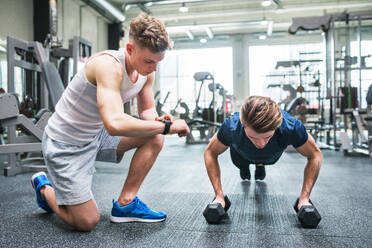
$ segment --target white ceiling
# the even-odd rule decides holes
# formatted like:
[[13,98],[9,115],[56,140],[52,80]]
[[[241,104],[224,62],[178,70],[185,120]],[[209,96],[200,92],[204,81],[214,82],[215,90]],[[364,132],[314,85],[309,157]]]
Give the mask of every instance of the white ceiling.
[[[326,13],[337,13],[359,11],[372,10],[372,0],[336,0],[332,1],[318,0],[271,0],[271,5],[267,7],[261,6],[262,0],[186,0],[182,1],[176,0],[159,1],[154,1],[150,7],[147,0],[109,0],[109,2],[124,13],[126,17],[125,24],[128,24],[130,20],[142,11],[140,5],[144,6],[155,16],[161,19],[166,25],[172,39],[189,39],[187,32],[190,31],[195,38],[203,37],[207,37],[208,28],[215,36],[237,34],[246,34],[248,33],[257,35],[266,33],[271,21],[273,33],[282,33],[287,31],[292,22],[292,17],[320,16]],[[183,2],[190,10],[186,13],[178,12]],[[267,20],[266,24],[261,23],[262,20]],[[129,5],[129,7],[125,12],[124,8]]]

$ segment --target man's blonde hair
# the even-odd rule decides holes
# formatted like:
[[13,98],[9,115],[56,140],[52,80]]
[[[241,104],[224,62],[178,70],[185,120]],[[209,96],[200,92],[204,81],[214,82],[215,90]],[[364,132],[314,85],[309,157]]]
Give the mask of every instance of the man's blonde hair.
[[244,126],[248,126],[258,133],[264,133],[269,131],[273,131],[280,127],[282,120],[282,115],[279,107],[274,101],[267,97],[257,96],[250,96],[245,99],[240,111],[240,118],[241,122]]
[[170,48],[171,48],[171,43],[169,39],[168,34],[164,25],[160,20],[152,16],[150,16],[145,13],[141,13],[141,14],[132,20],[130,26],[129,37],[138,45],[143,48],[148,48],[152,52],[156,53],[158,52],[162,52]]

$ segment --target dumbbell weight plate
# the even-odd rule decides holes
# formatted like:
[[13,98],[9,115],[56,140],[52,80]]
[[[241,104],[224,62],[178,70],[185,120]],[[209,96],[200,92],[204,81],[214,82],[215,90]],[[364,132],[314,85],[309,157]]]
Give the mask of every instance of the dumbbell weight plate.
[[302,206],[298,214],[298,216],[299,220],[304,228],[316,228],[318,225],[321,219],[321,217],[319,213],[315,207],[313,206]]
[[321,221],[321,217],[319,213],[311,201],[310,199],[309,202],[313,205],[306,206],[302,206],[300,210],[299,211],[297,207],[299,202],[299,197],[294,204],[294,209],[296,212],[299,220],[301,224],[304,228],[316,228],[320,221]]
[[[223,218],[230,207],[231,205],[231,203],[228,197],[226,196],[224,196],[225,204],[225,208],[222,208],[222,205],[219,203],[213,203],[208,204],[204,211],[203,210],[203,215],[209,224],[217,224],[221,222],[222,218]],[[215,200],[213,198],[213,200],[212,202]]]
[[225,208],[224,208],[226,212],[227,212],[231,205],[231,203],[228,197],[226,196],[224,196],[225,204]]
[[225,214],[225,211],[220,203],[210,203],[212,204],[208,204],[208,205],[203,212],[203,215],[209,224],[216,224],[220,223],[221,220]]

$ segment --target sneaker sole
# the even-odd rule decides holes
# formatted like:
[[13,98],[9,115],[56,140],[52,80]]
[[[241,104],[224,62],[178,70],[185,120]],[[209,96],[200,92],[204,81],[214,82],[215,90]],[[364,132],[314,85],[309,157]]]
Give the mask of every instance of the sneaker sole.
[[44,172],[39,172],[35,174],[31,177],[31,183],[33,188],[35,189],[35,187],[34,183],[33,183],[35,178],[41,175],[45,175],[46,177],[46,173]]
[[146,219],[131,217],[120,217],[110,216],[110,221],[116,223],[134,222],[144,222],[148,223],[161,222],[165,220],[165,218],[159,219]]

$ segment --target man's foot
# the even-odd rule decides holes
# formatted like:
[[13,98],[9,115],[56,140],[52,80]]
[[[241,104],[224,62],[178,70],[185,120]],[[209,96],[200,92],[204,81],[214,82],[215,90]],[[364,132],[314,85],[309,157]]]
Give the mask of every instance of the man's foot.
[[43,172],[38,172],[31,177],[31,182],[32,186],[36,192],[36,198],[38,206],[43,209],[47,212],[49,213],[53,213],[53,211],[49,206],[47,202],[40,192],[40,189],[46,185],[48,185],[52,186],[51,182],[48,180],[47,175]]
[[153,211],[149,208],[141,201],[136,196],[133,201],[129,204],[125,206],[120,207],[117,202],[113,200],[113,207],[111,211],[111,215],[110,218],[111,222],[119,223],[122,222],[160,222],[166,219],[166,214],[161,212],[157,212]]
[[264,180],[265,176],[266,176],[265,167],[264,165],[256,165],[255,176],[255,180]]
[[249,165],[246,166],[241,168],[240,171],[240,176],[242,180],[250,180],[251,176],[249,168]]

